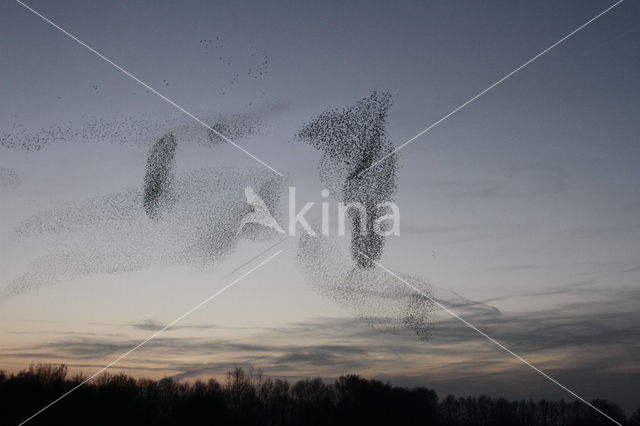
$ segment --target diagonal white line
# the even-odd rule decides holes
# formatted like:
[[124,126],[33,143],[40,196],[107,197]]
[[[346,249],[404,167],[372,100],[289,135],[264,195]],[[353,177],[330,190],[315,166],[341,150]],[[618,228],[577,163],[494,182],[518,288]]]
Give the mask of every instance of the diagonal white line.
[[386,155],[379,159],[366,169],[359,173],[359,175],[365,173],[372,168],[393,155],[401,149],[429,131],[471,103],[503,82],[536,60],[596,20],[623,2],[625,0],[620,0],[609,7],[582,25],[571,32],[524,63],[506,75],[459,106],[405,142]]
[[223,278],[225,278],[229,276],[234,274],[236,272],[252,262],[256,259],[260,257],[265,253],[266,253],[279,245],[285,241],[288,237],[285,237],[279,241],[256,255],[249,260],[240,265],[230,272],[226,274]]
[[112,366],[160,334],[216,297],[224,292],[238,282],[283,252],[280,249],[279,251],[245,273],[189,310],[147,338],[131,349],[120,356],[103,368],[99,370],[82,382],[23,421],[19,425],[19,426],[23,425],[55,404]]
[[226,141],[278,175],[283,176],[282,174],[252,154],[244,148],[234,142],[176,103],[117,64],[61,27],[20,0],[14,0],[18,3],[51,25],[108,63],[167,102],[176,108]]
[[436,305],[444,310],[455,318],[459,320],[464,324],[472,329],[499,347],[537,372],[567,392],[573,396],[598,412],[616,424],[621,426],[623,425],[611,417],[562,384],[557,381],[541,370],[536,367],[526,360],[506,347],[502,344],[479,329],[475,326],[464,319],[454,312],[450,310],[440,303],[393,272],[378,262],[361,252],[359,253],[366,257],[379,267],[415,291],[423,296]]

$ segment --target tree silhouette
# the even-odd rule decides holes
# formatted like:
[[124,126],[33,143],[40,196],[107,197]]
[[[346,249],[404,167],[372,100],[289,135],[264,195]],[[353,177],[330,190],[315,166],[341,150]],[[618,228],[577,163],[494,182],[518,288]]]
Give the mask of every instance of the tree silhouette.
[[[319,379],[305,379],[292,384],[285,380],[266,378],[258,371],[236,368],[228,374],[223,385],[214,379],[185,383],[166,378],[159,380],[137,379],[125,374],[105,374],[81,387],[30,421],[30,425],[46,424],[83,425],[244,425],[266,426],[386,425],[499,426],[513,425],[534,426],[574,426],[610,425],[610,421],[581,402],[517,400],[479,396],[457,397],[450,395],[440,400],[434,391],[423,387],[408,389],[354,375],[341,376],[334,383],[326,383]],[[0,425],[16,425],[83,381],[83,376],[68,377],[66,366],[38,364],[14,375],[0,370]],[[640,426],[640,408],[627,419],[620,405],[598,398],[591,403],[624,425]]]

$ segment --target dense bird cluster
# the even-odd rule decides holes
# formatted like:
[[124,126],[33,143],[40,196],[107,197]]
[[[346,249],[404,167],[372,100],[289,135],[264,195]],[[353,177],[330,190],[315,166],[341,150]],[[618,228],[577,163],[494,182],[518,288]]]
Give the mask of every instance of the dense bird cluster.
[[[255,188],[263,198],[266,205],[278,220],[280,197],[284,190],[285,180],[267,170],[231,168],[209,168],[175,175],[168,190],[161,185],[147,185],[147,192],[142,188],[129,188],[119,192],[54,207],[27,218],[14,230],[15,236],[21,239],[40,238],[42,248],[47,253],[33,260],[26,273],[10,282],[0,293],[0,300],[50,284],[72,279],[91,274],[127,272],[166,265],[214,265],[234,249],[242,239],[259,240],[274,236],[276,231],[262,227],[245,227],[239,232],[243,217],[250,211],[244,191],[247,186]],[[162,173],[152,170],[149,174],[159,179]]]
[[[336,242],[326,237],[315,237],[306,235],[301,237],[298,248],[298,262],[307,280],[324,296],[333,300],[372,327],[379,328],[408,328],[415,332],[422,339],[428,338],[431,324],[430,316],[434,305],[429,299],[413,290],[379,268],[368,268],[354,267],[350,259],[342,254]],[[432,291],[429,285],[421,281],[417,285],[432,298]],[[417,279],[413,277],[405,277],[415,284]]]
[[[149,146],[144,181],[139,188],[125,188],[119,192],[59,205],[25,218],[14,230],[14,235],[20,240],[40,237],[40,249],[45,253],[32,260],[27,271],[0,290],[0,300],[44,286],[90,274],[128,272],[161,265],[192,264],[204,265],[214,263],[231,251],[242,238],[263,239],[273,231],[249,226],[238,232],[241,221],[248,211],[244,190],[249,185],[262,196],[273,215],[277,217],[279,200],[285,182],[266,170],[230,168],[204,169],[178,175],[174,170],[177,144],[194,143],[210,147],[224,141],[219,135],[194,122],[187,122],[182,118],[176,119],[152,120],[124,117],[114,120],[92,120],[78,126],[65,123],[31,132],[17,125],[0,135],[0,147],[36,151],[57,143],[116,143]],[[232,141],[260,132],[260,120],[239,113],[208,117],[211,127]],[[0,168],[0,187],[16,187],[21,183],[16,172],[7,168]]]
[[[286,380],[267,378],[253,372],[235,368],[222,383],[214,379],[192,383],[180,383],[168,378],[160,380],[138,379],[122,374],[112,375],[106,374],[79,388],[31,420],[29,424],[102,425],[171,425],[314,426],[392,425],[467,426],[547,426],[551,425],[574,426],[611,425],[611,421],[581,402],[519,400],[513,401],[485,396],[456,398],[452,394],[440,399],[435,391],[422,387],[409,389],[353,375],[342,376],[330,384],[318,379],[308,379],[290,383]],[[11,376],[0,371],[0,424],[18,424],[82,381],[81,377],[67,378],[65,366],[39,365]],[[628,418],[619,406],[605,400],[593,400],[593,404],[625,426],[640,426],[640,408]]]
[[380,232],[374,232],[374,223],[387,212],[380,204],[392,201],[397,188],[396,174],[397,158],[392,155],[376,167],[369,169],[375,162],[391,152],[393,147],[387,135],[386,124],[387,113],[392,104],[391,95],[387,92],[375,92],[350,107],[325,111],[301,129],[297,135],[299,139],[309,144],[322,152],[323,156],[319,166],[320,178],[327,188],[345,204],[356,203],[364,207],[364,213],[358,208],[349,208],[348,213],[352,223],[351,254],[358,267],[365,268],[374,266],[373,261],[378,260],[382,254],[385,239]]
[[387,272],[379,268],[366,268],[354,267],[353,263],[342,251],[336,241],[326,237],[303,235],[299,242],[297,260],[306,279],[324,296],[333,300],[372,327],[380,329],[390,329],[405,328],[413,331],[421,340],[426,340],[430,337],[436,308],[434,301],[468,318],[493,317],[500,315],[500,311],[488,305],[467,299],[452,291],[434,286],[417,276],[398,272],[396,275],[420,291],[418,292]]
[[[45,285],[92,274],[134,271],[159,266],[184,264],[201,265],[214,264],[233,250],[242,239],[263,240],[275,237],[282,221],[280,198],[285,192],[285,180],[264,169],[210,168],[184,173],[175,170],[176,153],[184,143],[197,143],[212,146],[224,141],[217,132],[233,140],[259,132],[259,120],[238,114],[221,116],[211,121],[216,132],[191,124],[181,124],[145,143],[150,144],[142,186],[54,207],[25,218],[13,231],[19,239],[40,238],[44,253],[32,261],[27,272],[11,281],[0,293],[0,300]],[[396,190],[397,158],[392,155],[371,169],[371,165],[392,151],[386,128],[386,117],[393,100],[387,92],[376,92],[349,107],[325,111],[301,129],[296,136],[323,152],[319,167],[320,179],[341,202],[365,205],[366,223],[359,209],[347,210],[351,223],[350,255],[344,255],[335,241],[327,237],[302,235],[299,240],[297,259],[306,278],[320,293],[346,308],[373,327],[411,329],[422,339],[429,338],[435,301],[446,306],[454,306],[459,313],[471,315],[497,315],[498,311],[488,306],[470,301],[452,292],[436,288],[416,276],[398,273],[401,278],[420,290],[421,294],[373,264],[382,254],[385,238],[373,231],[371,224],[386,212],[379,205],[393,200]],[[98,122],[80,131],[82,135],[117,137],[116,124],[104,126]],[[260,225],[249,219],[258,213],[248,199],[261,202],[260,209],[276,218],[271,228]],[[20,146],[25,149],[43,146],[60,138],[54,138],[50,142]],[[9,182],[11,174],[7,170],[5,180]],[[168,128],[166,123],[153,132]]]
[[[284,190],[284,180],[265,170],[230,168],[208,168],[180,174],[174,171],[175,156],[179,141],[183,143],[218,144],[218,140],[199,126],[181,125],[155,140],[149,149],[144,180],[140,188],[126,188],[119,192],[57,206],[27,217],[15,228],[14,235],[20,239],[40,238],[40,245],[45,253],[31,261],[27,272],[11,281],[0,293],[0,300],[50,284],[91,274],[135,271],[155,266],[183,264],[200,265],[214,264],[231,251],[243,239],[260,240],[273,235],[276,231],[248,225],[240,229],[242,219],[250,210],[245,197],[245,188],[249,186],[257,191],[274,217],[278,217],[280,197]],[[258,121],[241,115],[230,115],[216,119],[214,126],[226,131],[228,138],[236,139],[258,131]],[[108,133],[108,129],[92,126]]]
[[[148,146],[150,142],[170,132],[178,139],[187,140],[206,145],[220,144],[224,140],[218,135],[195,122],[186,122],[183,117],[166,117],[161,120],[123,116],[116,119],[83,119],[83,123],[76,125],[69,123],[64,123],[50,126],[35,130],[28,130],[19,124],[15,124],[7,131],[0,131],[0,147],[33,151],[37,151],[45,147],[61,142],[74,143],[94,143],[99,144],[110,143],[139,146]],[[260,121],[256,118],[240,113],[212,116],[204,119],[209,126],[233,141],[237,140],[258,132],[261,128]]]
[[[188,173],[177,173],[175,169],[176,152],[182,144],[192,142],[214,146],[222,141],[217,133],[182,124],[155,138],[148,151],[144,180],[140,188],[128,188],[118,192],[54,207],[26,218],[15,228],[15,235],[22,240],[40,236],[45,253],[32,261],[27,272],[10,282],[0,295],[2,299],[43,286],[89,274],[133,271],[162,265],[215,263],[233,250],[241,239],[261,240],[275,237],[276,230],[245,220],[256,213],[247,202],[248,195],[265,203],[265,209],[281,223],[280,198],[284,192],[285,180],[261,169],[208,168]],[[342,255],[335,242],[328,238],[304,235],[300,238],[297,258],[307,279],[322,293],[374,327],[409,328],[424,340],[429,336],[435,300],[471,314],[499,314],[488,306],[474,303],[450,292],[439,290],[415,276],[398,274],[424,293],[416,292],[373,264],[382,254],[385,238],[372,231],[370,224],[364,225],[358,210],[348,210],[352,222],[350,255]],[[369,224],[385,212],[376,205],[393,200],[396,188],[396,160],[394,156],[368,171],[368,166],[392,150],[386,131],[386,116],[392,102],[389,93],[374,93],[353,106],[324,112],[300,131],[297,136],[322,151],[323,157],[319,167],[321,180],[344,203],[359,203],[366,206]],[[259,131],[259,121],[242,115],[228,115],[215,120],[214,128],[233,140]],[[109,127],[91,126],[91,132],[99,130],[109,133]],[[247,194],[247,187],[256,192]]]
[[169,133],[156,141],[150,151],[148,156],[144,180],[144,188],[143,203],[145,211],[150,218],[156,219],[162,209],[170,207],[171,202],[175,199],[174,194],[174,183],[175,178],[173,169],[175,161],[175,153],[177,144],[173,135]]
[[430,327],[430,314],[434,307],[431,299],[433,295],[432,286],[413,276],[405,278],[422,290],[425,295],[420,294],[400,282],[388,273],[373,267],[383,252],[385,237],[374,230],[374,222],[387,212],[379,206],[393,200],[397,187],[396,172],[398,159],[393,155],[369,170],[374,163],[392,151],[392,145],[387,135],[386,122],[387,113],[392,104],[391,94],[384,92],[375,92],[347,108],[327,110],[304,126],[297,134],[298,139],[309,144],[323,153],[318,170],[321,181],[339,201],[347,205],[353,203],[364,207],[364,212],[356,207],[346,210],[351,220],[351,259],[342,255],[336,243],[327,237],[302,236],[299,243],[298,260],[307,278],[323,294],[349,310],[372,326],[379,327],[407,327],[423,339],[428,338]]
[[259,133],[261,128],[260,122],[257,118],[242,114],[229,114],[225,119],[217,120],[213,123],[207,133],[209,143],[212,145],[220,144],[226,142],[225,138],[234,141],[238,140],[253,134]]

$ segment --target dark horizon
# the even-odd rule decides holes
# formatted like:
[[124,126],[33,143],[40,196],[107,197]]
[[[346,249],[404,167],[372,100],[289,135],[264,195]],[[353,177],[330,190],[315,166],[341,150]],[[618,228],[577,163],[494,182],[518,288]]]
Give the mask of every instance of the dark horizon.
[[[227,373],[223,383],[214,379],[177,382],[170,378],[155,380],[131,377],[123,373],[107,373],[79,389],[65,401],[29,421],[33,424],[74,424],[164,425],[202,423],[251,426],[319,425],[351,425],[358,424],[379,425],[400,424],[404,425],[491,426],[521,425],[526,426],[550,425],[575,426],[608,425],[611,421],[579,401],[551,400],[511,400],[502,397],[494,398],[484,395],[440,395],[425,386],[406,388],[352,374],[342,375],[330,384],[318,378],[308,378],[291,383],[287,380],[262,376],[260,370],[236,368]],[[68,376],[66,366],[40,364],[10,375],[0,370],[0,423],[17,424],[25,420],[23,413],[34,412],[49,401],[69,391],[86,379],[83,375]],[[594,399],[591,403],[624,426],[640,426],[640,407],[628,414],[613,401]]]

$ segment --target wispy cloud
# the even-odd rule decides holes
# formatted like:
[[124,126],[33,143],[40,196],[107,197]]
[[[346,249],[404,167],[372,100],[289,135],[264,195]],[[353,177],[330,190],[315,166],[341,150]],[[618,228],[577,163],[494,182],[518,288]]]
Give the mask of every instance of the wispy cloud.
[[[266,375],[294,378],[317,376],[329,379],[341,374],[356,373],[390,380],[402,385],[429,385],[443,392],[469,393],[478,392],[527,397],[566,397],[542,383],[517,361],[498,350],[483,338],[453,318],[442,318],[434,324],[432,335],[428,341],[421,341],[410,330],[370,328],[361,320],[345,317],[321,317],[286,324],[280,327],[251,329],[245,337],[230,337],[214,324],[198,324],[175,329],[175,334],[155,339],[123,362],[117,369],[155,376],[166,375],[179,379],[190,379],[206,376],[221,376],[236,366],[263,368]],[[602,396],[600,389],[608,389],[606,395],[632,407],[631,394],[637,394],[640,378],[640,329],[629,325],[640,323],[640,313],[633,308],[640,299],[636,291],[619,292],[626,302],[603,301],[571,302],[554,309],[520,314],[485,315],[481,313],[465,318],[487,333],[564,383],[582,383],[580,391],[588,397]],[[101,336],[75,334],[27,347],[5,347],[1,354],[4,359],[28,362],[63,362],[78,369],[91,369],[126,351],[139,342],[139,338],[110,335]],[[146,330],[158,325],[160,321],[151,320],[138,324],[129,324],[132,330]],[[577,287],[589,288],[588,283],[576,283]],[[198,330],[208,330],[205,337]]]

